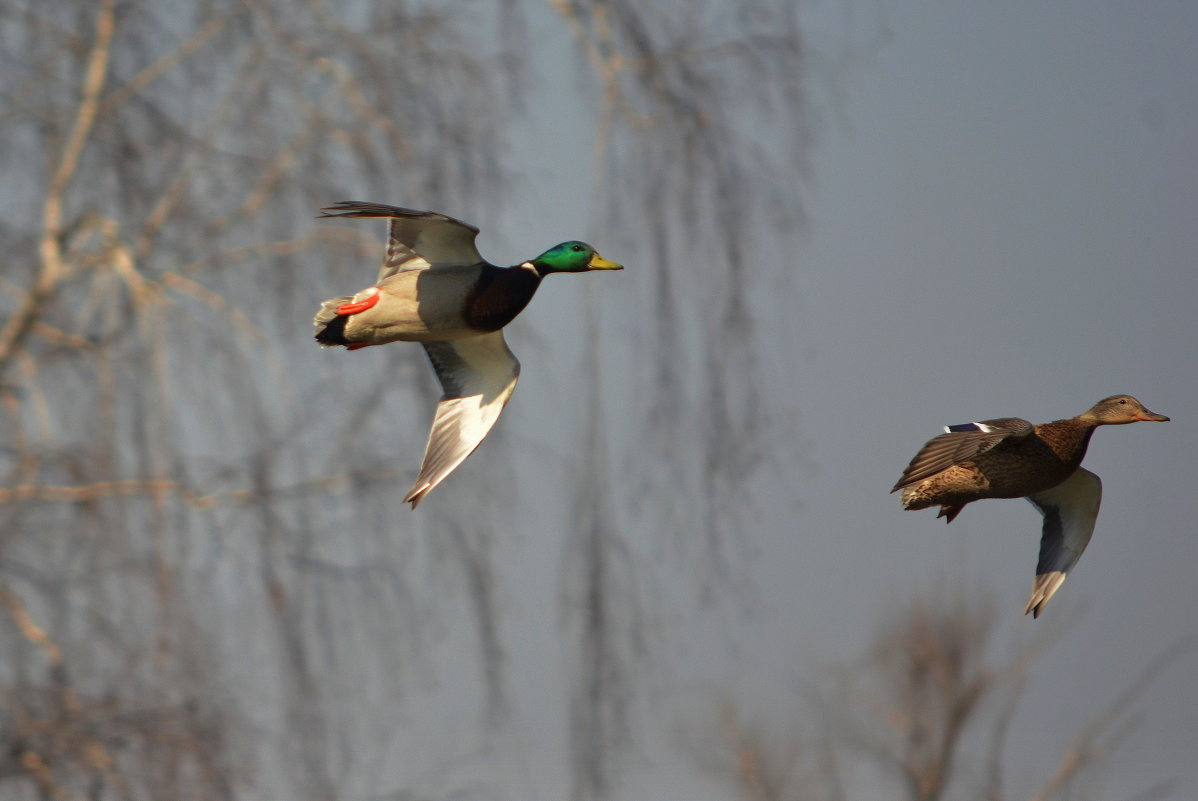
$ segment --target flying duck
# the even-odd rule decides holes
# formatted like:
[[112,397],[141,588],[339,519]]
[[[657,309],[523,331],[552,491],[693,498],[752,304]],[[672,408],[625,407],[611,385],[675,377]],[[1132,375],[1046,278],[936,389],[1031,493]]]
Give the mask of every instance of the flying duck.
[[1106,398],[1076,417],[1037,425],[1016,417],[945,426],[945,432],[928,441],[914,457],[890,492],[901,490],[903,509],[914,510],[940,505],[939,515],[950,523],[968,503],[985,498],[1027,498],[1043,516],[1042,537],[1036,578],[1024,612],[1037,617],[1081,556],[1092,535],[1101,499],[1101,482],[1097,475],[1080,467],[1092,435],[1098,426],[1127,424],[1139,421],[1170,421],[1168,417],[1150,411],[1131,395],[1117,395]]
[[403,500],[414,507],[480,445],[515,389],[520,366],[504,339],[502,329],[527,306],[543,278],[551,274],[623,269],[622,265],[602,259],[592,247],[578,240],[560,243],[534,258],[510,267],[500,267],[483,260],[475,246],[478,227],[441,214],[375,203],[347,201],[323,209],[320,217],[389,218],[391,235],[376,283],[352,296],[337,297],[323,302],[315,317],[316,341],[325,346],[345,346],[349,351],[396,341],[420,341],[443,389],[433,421],[418,478]]

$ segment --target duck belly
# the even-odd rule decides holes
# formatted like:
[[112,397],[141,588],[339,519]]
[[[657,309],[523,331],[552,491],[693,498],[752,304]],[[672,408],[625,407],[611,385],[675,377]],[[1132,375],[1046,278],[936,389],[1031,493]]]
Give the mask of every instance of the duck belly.
[[958,464],[917,483],[903,488],[900,498],[904,509],[917,510],[936,505],[959,506],[982,498],[1003,497],[992,493],[991,481],[976,466],[970,463]]
[[465,273],[449,272],[436,275],[423,271],[402,271],[386,279],[377,286],[379,301],[369,309],[349,316],[344,328],[344,338],[354,343],[374,345],[397,341],[441,341],[477,336],[480,332],[468,326],[463,318],[463,308],[473,285],[473,277]]
[[1043,460],[1029,465],[1027,461],[1010,454],[987,454],[976,462],[965,462],[951,467],[903,490],[901,497],[905,509],[920,509],[935,505],[957,506],[985,498],[1020,498],[1052,488],[1069,477],[1078,467],[1056,460]]

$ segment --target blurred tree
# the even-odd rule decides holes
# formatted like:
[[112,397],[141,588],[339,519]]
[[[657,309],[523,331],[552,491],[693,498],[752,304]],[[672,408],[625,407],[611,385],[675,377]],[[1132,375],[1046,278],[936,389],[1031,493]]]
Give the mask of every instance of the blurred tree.
[[[439,524],[428,538],[397,538],[393,416],[408,416],[418,437],[431,381],[417,349],[394,349],[381,376],[314,357],[307,322],[321,288],[356,284],[377,256],[377,232],[312,224],[317,207],[352,196],[451,211],[498,201],[508,136],[539,71],[525,21],[559,26],[598,100],[595,196],[627,242],[642,240],[653,291],[630,315],[650,322],[637,339],[654,343],[630,377],[649,389],[629,434],[665,454],[618,470],[597,345],[588,354],[588,428],[561,449],[581,454],[566,520],[571,550],[562,570],[563,624],[573,640],[569,770],[577,799],[609,795],[636,688],[632,670],[649,650],[643,596],[656,579],[637,556],[630,534],[678,532],[698,601],[711,598],[735,571],[747,482],[766,455],[767,404],[747,286],[766,277],[748,256],[750,226],[785,227],[800,217],[797,188],[812,131],[796,5],[786,0],[641,4],[619,0],[371,3],[280,0],[58,3],[0,0],[0,145],[8,165],[0,209],[3,273],[0,277],[0,692],[0,785],[6,798],[334,798],[348,791],[378,792],[362,765],[384,761],[406,686],[443,669],[428,648],[438,629],[437,597],[461,588],[475,626],[482,718],[495,724],[507,709],[500,577],[515,567],[496,558],[488,513],[498,492],[484,486],[468,520]],[[607,503],[612,496],[632,499],[638,524]],[[687,260],[685,285],[669,265]]]
[[[925,801],[952,799],[1052,801],[1103,796],[1096,790],[1104,763],[1135,725],[1132,705],[1164,667],[1193,647],[1193,640],[1186,638],[1148,664],[1123,692],[1091,719],[1079,719],[1076,737],[1062,746],[1055,769],[1029,796],[1017,795],[1003,781],[1010,767],[1006,755],[1013,720],[1033,665],[1059,631],[1041,633],[1039,638],[996,659],[999,616],[989,598],[971,586],[923,593],[888,609],[860,661],[838,667],[823,684],[812,684],[819,731],[805,730],[781,737],[747,721],[731,703],[722,708],[718,738],[691,739],[685,743],[693,758],[709,771],[729,778],[746,801],[840,801],[881,792],[885,798]],[[1176,797],[1172,782],[1163,781],[1134,796],[1139,801]]]

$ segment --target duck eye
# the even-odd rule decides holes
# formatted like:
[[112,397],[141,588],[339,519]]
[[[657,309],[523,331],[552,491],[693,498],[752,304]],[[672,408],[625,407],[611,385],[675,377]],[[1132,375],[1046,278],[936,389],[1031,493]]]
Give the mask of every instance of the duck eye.
[[575,252],[582,252],[583,249],[581,245],[574,245],[572,249]]

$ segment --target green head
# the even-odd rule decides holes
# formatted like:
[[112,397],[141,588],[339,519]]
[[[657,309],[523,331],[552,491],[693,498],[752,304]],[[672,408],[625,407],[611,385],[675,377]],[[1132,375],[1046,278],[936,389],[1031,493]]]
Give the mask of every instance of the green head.
[[538,274],[543,276],[555,272],[584,272],[594,270],[618,270],[623,269],[622,265],[604,259],[590,246],[580,241],[570,241],[559,244],[545,252],[530,262]]

